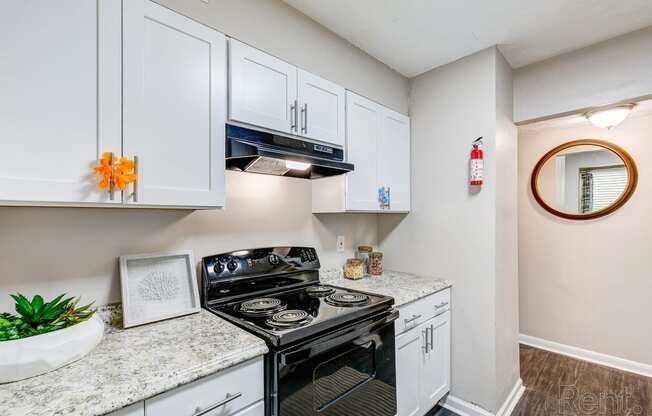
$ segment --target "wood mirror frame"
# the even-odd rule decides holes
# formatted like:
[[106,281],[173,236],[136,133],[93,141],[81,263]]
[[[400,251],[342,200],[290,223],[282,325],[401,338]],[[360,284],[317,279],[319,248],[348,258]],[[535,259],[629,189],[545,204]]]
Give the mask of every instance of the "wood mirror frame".
[[[618,209],[628,201],[635,190],[638,180],[638,174],[636,165],[632,157],[622,148],[612,143],[603,140],[595,139],[582,139],[568,142],[560,145],[547,152],[537,163],[532,173],[531,180],[531,190],[536,201],[547,211],[552,214],[562,218],[576,220],[586,220],[598,218],[609,214]],[[618,155],[623,162],[627,170],[628,178],[628,183],[623,193],[610,205],[600,210],[584,214],[576,214],[560,211],[548,205],[542,198],[538,190],[537,181],[538,177],[543,166],[546,162],[560,151],[573,147],[583,145],[591,145],[600,147],[609,150]]]

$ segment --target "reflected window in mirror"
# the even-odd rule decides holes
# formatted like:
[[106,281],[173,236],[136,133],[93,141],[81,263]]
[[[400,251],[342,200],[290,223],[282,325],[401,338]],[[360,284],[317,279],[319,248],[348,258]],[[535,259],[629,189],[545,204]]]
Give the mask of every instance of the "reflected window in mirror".
[[547,153],[538,163],[532,177],[532,190],[537,201],[548,211],[561,217],[573,219],[584,219],[593,218],[612,212],[629,199],[636,185],[636,168],[632,158],[622,149],[608,142],[587,139],[574,141],[561,145]]

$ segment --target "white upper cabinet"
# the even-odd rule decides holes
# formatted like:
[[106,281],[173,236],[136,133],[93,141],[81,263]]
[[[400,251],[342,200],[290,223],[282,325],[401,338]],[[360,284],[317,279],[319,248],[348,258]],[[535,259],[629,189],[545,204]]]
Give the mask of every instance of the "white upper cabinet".
[[230,78],[229,83],[230,92],[229,119],[286,133],[298,134],[297,119],[297,68],[281,60],[233,39],[229,39],[229,74]]
[[374,211],[379,209],[378,194],[378,174],[380,160],[377,153],[379,142],[381,122],[381,106],[365,98],[347,91],[347,135],[349,139],[347,143],[347,161],[354,164],[354,171],[346,175],[346,210]]
[[224,205],[224,171],[226,104],[226,38],[218,32],[148,0],[131,0],[124,3],[124,83],[123,88],[124,104],[124,155],[137,158],[137,181],[131,191],[125,193],[125,203],[141,205],[199,207],[216,207]]
[[408,117],[388,109],[383,109],[380,124],[381,124],[378,147],[378,178],[380,187],[386,187],[388,193],[389,203],[388,211],[394,211],[405,212],[410,210],[410,186],[411,182],[410,167],[410,121]]
[[354,171],[344,175],[313,180],[312,187],[313,213],[329,212],[410,212],[410,122],[409,118],[350,91],[346,91],[346,149],[347,161],[354,165]]
[[301,136],[333,144],[344,147],[345,143],[345,88],[305,71],[298,69],[298,76],[299,132]]
[[288,63],[234,39],[229,39],[229,100],[229,119],[233,121],[315,140],[343,147],[345,143],[345,91],[343,87],[298,68]]
[[115,191],[113,201],[108,191],[98,189],[92,173],[93,166],[103,151],[121,153],[121,0],[88,1],[70,0],[5,1],[0,17],[0,49],[3,53],[0,68],[0,203],[47,203],[51,204],[86,203],[121,203],[120,193]]

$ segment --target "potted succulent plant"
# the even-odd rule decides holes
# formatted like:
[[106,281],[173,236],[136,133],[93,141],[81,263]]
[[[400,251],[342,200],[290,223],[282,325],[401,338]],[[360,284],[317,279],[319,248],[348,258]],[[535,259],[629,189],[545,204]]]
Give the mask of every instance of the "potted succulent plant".
[[101,341],[104,331],[103,322],[96,316],[91,304],[78,306],[79,298],[65,298],[62,294],[48,303],[39,295],[34,296],[31,301],[21,294],[11,295],[15,302],[16,314],[0,313],[0,383],[15,381],[31,377],[51,371],[77,360],[87,354]]

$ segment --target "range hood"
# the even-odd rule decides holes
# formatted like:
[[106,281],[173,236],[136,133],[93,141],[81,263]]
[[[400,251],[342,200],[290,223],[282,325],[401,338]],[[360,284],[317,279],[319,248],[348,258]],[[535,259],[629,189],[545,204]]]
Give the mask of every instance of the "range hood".
[[341,148],[311,142],[292,137],[283,136],[276,134],[258,131],[238,126],[226,124],[226,165],[228,169],[247,172],[312,179],[343,174],[354,170],[354,165],[343,162],[344,154]]

